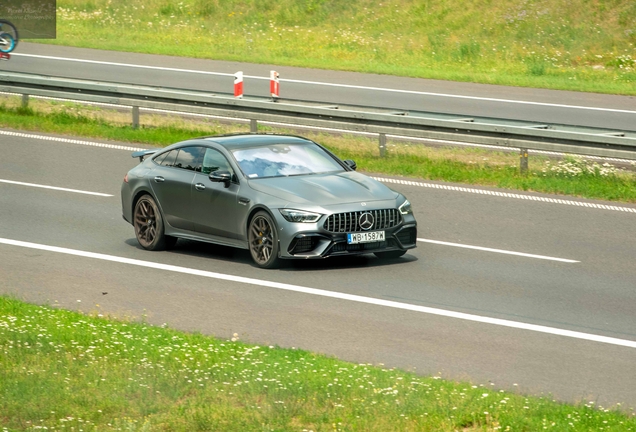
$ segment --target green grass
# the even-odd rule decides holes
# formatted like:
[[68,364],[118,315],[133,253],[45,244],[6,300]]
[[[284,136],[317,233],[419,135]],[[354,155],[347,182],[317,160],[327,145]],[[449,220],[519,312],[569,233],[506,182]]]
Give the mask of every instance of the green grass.
[[[624,169],[606,173],[598,169],[592,173],[568,174],[565,169],[554,171],[549,168],[566,166],[571,158],[559,163],[537,156],[530,156],[530,171],[526,174],[519,174],[518,155],[475,148],[432,148],[417,144],[389,142],[386,157],[380,157],[376,140],[352,135],[335,135],[306,131],[293,131],[260,126],[260,131],[289,132],[303,135],[323,144],[344,159],[355,159],[361,171],[426,179],[566,195],[596,199],[636,203],[636,173]],[[21,108],[17,97],[6,98],[0,104],[0,127],[95,138],[124,142],[149,144],[161,146],[198,136],[235,132],[246,132],[250,129],[248,124],[228,124],[207,120],[187,120],[155,115],[142,115],[141,120],[144,126],[134,130],[130,125],[130,115],[107,110],[70,103],[53,103],[31,101],[32,108]],[[578,161],[580,166],[590,166],[591,162]]]
[[100,118],[91,118],[68,109],[69,105],[57,104],[62,109],[48,113],[42,113],[29,108],[8,108],[0,103],[0,126],[20,130],[67,134],[78,136],[125,142],[151,144],[164,146],[176,142],[198,136],[216,133],[211,129],[202,130],[181,128],[174,125],[169,125],[158,128],[146,128],[134,129],[131,125],[113,124]]
[[[408,0],[381,2],[366,0],[284,0],[220,1],[186,0],[175,2],[164,0],[147,0],[132,2],[121,0],[58,0],[57,39],[41,42],[80,47],[283,65],[387,74],[403,76],[533,87],[636,95],[636,3],[631,0],[594,1],[586,0],[535,0],[524,2],[513,0],[472,0],[460,2],[448,0]],[[179,65],[177,58],[169,66]]]
[[108,319],[96,312],[86,315],[54,307],[33,305],[0,295],[0,426],[3,431],[41,430],[72,431],[265,431],[338,431],[353,430],[376,431],[536,431],[546,429],[558,431],[636,430],[636,419],[617,407],[603,408],[586,401],[576,405],[556,403],[549,396],[531,397],[464,382],[454,382],[366,364],[354,364],[300,350],[251,345],[236,339],[224,340],[199,334],[190,334],[137,322]]

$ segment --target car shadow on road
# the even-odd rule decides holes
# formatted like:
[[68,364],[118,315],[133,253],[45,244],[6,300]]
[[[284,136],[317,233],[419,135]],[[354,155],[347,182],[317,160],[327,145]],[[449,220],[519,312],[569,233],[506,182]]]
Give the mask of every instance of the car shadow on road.
[[[210,243],[184,239],[179,239],[174,247],[166,252],[182,255],[200,258],[217,260],[252,265],[252,260],[249,251],[226,246],[218,245]],[[125,243],[142,251],[143,249],[135,238],[129,238]]]
[[[418,258],[408,253],[398,259],[379,259],[372,254],[362,255],[331,257],[324,259],[303,259],[282,260],[277,271],[312,271],[335,270],[363,268],[402,265],[417,261]],[[244,264],[256,268],[248,250],[241,249],[192,240],[179,239],[176,245],[167,252],[185,256]],[[124,241],[128,245],[143,250],[135,238],[131,238]]]
[[417,261],[417,257],[408,254],[396,259],[379,259],[372,254],[348,256],[331,257],[324,259],[298,260],[284,260],[280,270],[283,271],[311,271],[332,270],[353,269],[391,266],[402,265]]

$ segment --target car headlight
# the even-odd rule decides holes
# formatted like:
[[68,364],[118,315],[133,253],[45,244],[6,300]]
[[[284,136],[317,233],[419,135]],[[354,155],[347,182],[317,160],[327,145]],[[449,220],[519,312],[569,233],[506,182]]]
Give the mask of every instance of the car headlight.
[[312,223],[318,221],[322,215],[320,214],[306,211],[291,209],[279,209],[280,212],[285,219],[290,222],[305,223]]
[[412,214],[412,209],[411,204],[407,199],[403,204],[399,206],[399,209],[400,213],[404,215],[408,214]]

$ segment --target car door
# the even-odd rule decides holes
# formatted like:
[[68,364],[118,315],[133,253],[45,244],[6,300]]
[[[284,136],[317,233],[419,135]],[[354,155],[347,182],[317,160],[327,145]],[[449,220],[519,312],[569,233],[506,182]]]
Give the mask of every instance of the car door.
[[[247,206],[238,202],[238,196],[240,185],[234,170],[224,155],[216,149],[206,148],[204,153],[201,172],[196,173],[192,188],[192,201],[194,230],[203,234],[227,238],[236,239],[240,223],[244,218],[243,212],[245,212]],[[214,182],[210,180],[209,175],[214,172],[224,172],[230,172],[232,180],[227,184],[223,182]]]
[[194,231],[194,226],[192,221],[191,192],[193,182],[196,172],[200,171],[204,149],[199,146],[190,146],[172,150],[166,156],[156,159],[159,164],[152,173],[151,185],[163,212],[164,219],[171,226],[182,230]]

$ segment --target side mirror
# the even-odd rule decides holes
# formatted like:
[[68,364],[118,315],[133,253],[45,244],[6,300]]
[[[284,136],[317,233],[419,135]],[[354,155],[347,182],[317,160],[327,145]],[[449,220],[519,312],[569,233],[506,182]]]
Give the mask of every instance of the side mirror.
[[209,176],[210,181],[220,183],[224,183],[225,188],[229,187],[231,180],[232,176],[230,172],[228,171],[217,171],[210,173]]
[[357,165],[355,161],[348,159],[343,161],[348,167],[355,171],[357,169]]

